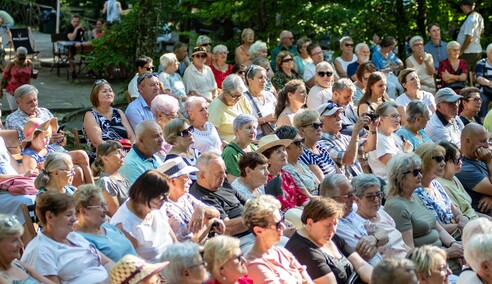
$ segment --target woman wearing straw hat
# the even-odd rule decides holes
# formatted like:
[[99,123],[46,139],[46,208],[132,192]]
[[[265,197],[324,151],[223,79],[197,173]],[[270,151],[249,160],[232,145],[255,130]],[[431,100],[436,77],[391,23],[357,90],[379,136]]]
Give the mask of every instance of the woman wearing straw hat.
[[163,283],[159,273],[159,272],[170,263],[168,261],[154,264],[147,263],[139,257],[131,255],[127,255],[118,262],[114,266],[110,273],[110,279],[112,284],[156,284]]
[[192,63],[186,69],[183,78],[187,94],[193,96],[201,96],[205,98],[209,104],[217,95],[217,84],[213,73],[210,67],[205,64],[207,60],[207,50],[203,47],[194,47],[192,55]]
[[21,143],[24,150],[21,152],[22,156],[22,162],[26,170],[35,170],[33,169],[43,170],[43,163],[47,155],[55,151],[49,144],[52,131],[57,128],[57,119],[53,118],[44,122],[39,118],[30,118],[24,126],[24,133],[26,138]]

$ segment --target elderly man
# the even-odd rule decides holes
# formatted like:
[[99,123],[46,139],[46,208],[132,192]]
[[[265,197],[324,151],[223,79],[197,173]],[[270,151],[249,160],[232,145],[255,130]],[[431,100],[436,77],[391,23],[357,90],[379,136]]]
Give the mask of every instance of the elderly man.
[[436,23],[433,23],[428,26],[427,30],[430,40],[426,43],[424,47],[424,51],[431,54],[433,58],[434,69],[437,70],[440,61],[448,57],[447,48],[447,42],[442,41],[441,38],[440,26]]
[[458,95],[450,88],[443,88],[436,92],[435,98],[437,108],[436,112],[432,115],[425,128],[425,131],[432,141],[439,143],[444,141],[448,141],[460,146],[461,142],[460,136],[464,127],[463,123],[458,116],[458,108],[462,97]]
[[271,53],[271,59],[270,57],[271,64],[273,71],[276,71],[276,58],[278,54],[282,51],[287,51],[291,53],[293,56],[299,55],[298,54],[297,46],[292,43],[294,43],[294,39],[293,34],[289,31],[285,30],[280,33],[279,44],[279,45],[274,48]]
[[145,120],[136,127],[135,132],[137,141],[125,157],[123,166],[119,169],[119,173],[128,179],[132,184],[143,173],[147,170],[152,169],[156,169],[164,163],[156,154],[161,149],[164,140],[163,136],[162,129],[154,120]]
[[137,82],[139,77],[146,73],[151,72],[154,70],[153,61],[150,57],[144,56],[140,56],[142,57],[137,58],[135,62],[136,68],[137,68],[137,72],[128,85],[128,91],[132,100],[134,100],[139,97],[140,93],[139,94],[138,86]]
[[357,80],[356,73],[357,70],[360,64],[368,62],[370,59],[370,50],[369,46],[365,43],[360,43],[355,46],[354,52],[357,57],[357,61],[350,63],[347,67],[347,77],[355,81]]
[[434,94],[436,91],[434,80],[434,75],[435,71],[433,59],[432,55],[424,51],[423,38],[419,36],[415,36],[410,39],[409,43],[413,53],[405,60],[407,68],[414,68],[418,74],[421,84],[420,89]]
[[[344,108],[340,114],[342,121],[342,128],[340,132],[351,137],[354,127],[358,120],[358,116],[354,109],[352,105],[352,98],[355,91],[355,86],[351,80],[346,78],[343,78],[333,83],[332,90],[332,100],[327,103],[333,102],[338,106]],[[359,130],[359,135],[363,135],[367,132],[363,129]]]
[[185,69],[191,64],[190,60],[188,56],[188,46],[184,43],[179,41],[175,43],[173,47],[173,51],[176,56],[176,57],[179,62],[178,70],[176,71],[181,75],[179,76],[184,76]]
[[125,112],[125,116],[126,115],[133,129],[144,120],[155,120],[151,108],[151,103],[154,98],[161,92],[161,84],[158,78],[156,73],[144,73],[138,77],[137,84],[140,95],[138,98],[129,104]]
[[480,14],[475,11],[475,2],[472,0],[461,0],[461,9],[467,16],[461,27],[456,40],[460,43],[461,47],[461,59],[465,60],[470,70],[475,70],[475,66],[477,61],[481,58],[482,52],[482,48],[480,42],[480,37],[484,30],[484,22],[483,18]]
[[336,233],[340,238],[344,239],[347,245],[359,253],[359,255],[373,266],[377,265],[383,258],[378,251],[378,247],[385,245],[389,240],[387,233],[383,228],[376,227],[372,234],[368,234],[365,225],[366,220],[359,216],[353,208],[355,197],[350,181],[343,174],[334,174],[326,176],[320,186],[320,196],[332,198],[343,206],[343,215],[339,220]]
[[489,146],[488,142],[490,135],[484,127],[475,123],[469,123],[463,130],[461,134],[461,152],[464,157],[462,164],[462,170],[455,174],[471,198],[472,207],[477,211],[489,215],[492,211],[492,150]]

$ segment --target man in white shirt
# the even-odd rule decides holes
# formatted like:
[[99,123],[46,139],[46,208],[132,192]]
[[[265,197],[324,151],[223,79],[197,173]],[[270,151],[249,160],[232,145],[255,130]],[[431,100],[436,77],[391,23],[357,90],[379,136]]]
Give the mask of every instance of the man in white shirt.
[[475,11],[475,3],[471,0],[461,0],[461,9],[467,16],[461,27],[458,35],[457,40],[461,45],[461,58],[465,60],[469,69],[468,70],[474,71],[476,63],[481,57],[482,52],[482,48],[480,44],[480,37],[484,30],[484,21],[481,15]]
[[153,72],[154,68],[153,64],[153,60],[149,57],[145,56],[140,56],[142,57],[137,58],[135,64],[137,68],[137,72],[134,77],[130,82],[128,86],[128,91],[133,102],[138,96],[139,98],[139,94],[137,81],[139,77],[140,76],[148,72]]

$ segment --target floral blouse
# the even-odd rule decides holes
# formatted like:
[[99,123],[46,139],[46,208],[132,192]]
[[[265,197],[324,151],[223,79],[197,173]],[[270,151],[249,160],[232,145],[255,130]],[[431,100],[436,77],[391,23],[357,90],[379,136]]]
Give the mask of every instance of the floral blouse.
[[430,185],[430,188],[433,193],[434,194],[430,193],[422,188],[418,188],[415,193],[430,212],[435,216],[436,220],[446,224],[455,223],[454,216],[451,209],[452,201],[442,186],[437,180],[433,180]]
[[[275,197],[281,202],[281,210],[285,212],[286,211],[297,206],[302,206],[308,199],[302,192],[301,190],[290,173],[283,169],[281,169],[280,174],[282,194]],[[276,177],[272,175],[268,175],[268,183]]]

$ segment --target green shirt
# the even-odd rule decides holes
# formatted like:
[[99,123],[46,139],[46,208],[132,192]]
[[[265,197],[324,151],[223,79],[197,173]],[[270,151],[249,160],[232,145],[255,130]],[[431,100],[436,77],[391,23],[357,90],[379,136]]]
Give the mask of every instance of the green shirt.
[[[237,163],[241,157],[245,152],[243,151],[239,145],[234,142],[230,142],[224,149],[222,155],[222,159],[223,157],[226,167],[226,173],[229,174],[239,177],[240,175],[240,170]],[[253,152],[257,150],[257,146],[251,144],[247,147],[249,152]]]
[[13,24],[14,23],[14,19],[5,11],[4,10],[0,10],[0,17],[2,20],[3,21],[2,24],[3,25]]
[[459,209],[462,213],[462,214],[466,216],[470,219],[479,218],[476,212],[471,205],[472,199],[456,176],[454,176],[452,181],[442,178],[438,178],[437,180],[444,188],[446,192],[453,202]]

